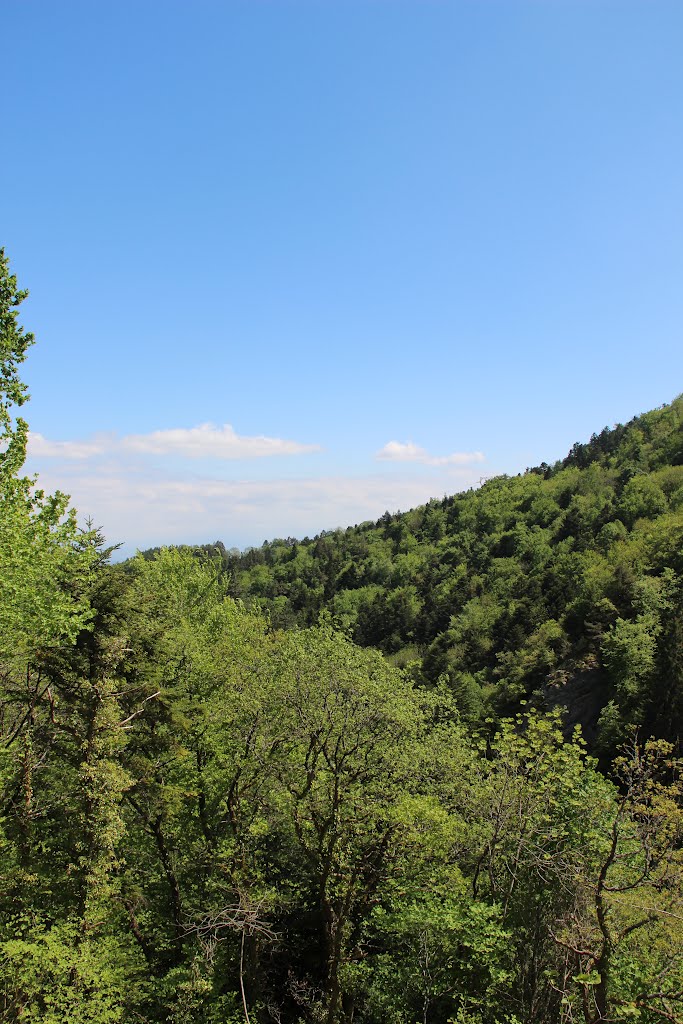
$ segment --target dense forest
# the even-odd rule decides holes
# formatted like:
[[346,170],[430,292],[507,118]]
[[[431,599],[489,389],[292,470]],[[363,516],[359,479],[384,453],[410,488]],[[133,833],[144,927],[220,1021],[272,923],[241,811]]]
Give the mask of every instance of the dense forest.
[[28,394],[18,372],[33,339],[19,324],[20,291],[2,252],[0,272],[0,1020],[25,1024],[268,1024],[528,1024],[683,1021],[683,818],[681,774],[683,445],[681,400],[574,447],[566,460],[404,513],[308,540],[280,540],[240,554],[215,546],[155,550],[118,565],[97,529],[80,530],[64,495],[46,495],[23,471],[28,426],[19,414]]
[[612,756],[633,725],[678,743],[683,731],[683,606],[680,587],[683,568],[683,397],[671,404],[595,435],[585,444],[576,444],[564,460],[512,477],[495,477],[482,487],[379,520],[301,540],[276,540],[240,554],[217,543],[194,551],[217,560],[227,578],[230,595],[267,614],[274,627],[287,628],[315,625],[322,610],[357,644],[379,648],[420,685],[447,684],[463,719],[474,725],[515,712],[523,699],[540,709],[567,706],[570,724],[579,721],[593,749]]

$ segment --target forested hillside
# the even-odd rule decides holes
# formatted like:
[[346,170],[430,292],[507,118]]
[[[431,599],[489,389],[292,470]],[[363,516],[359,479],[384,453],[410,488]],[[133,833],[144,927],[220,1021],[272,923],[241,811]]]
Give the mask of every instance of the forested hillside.
[[[116,566],[98,530],[80,530],[64,496],[45,496],[23,472],[27,426],[16,413],[27,395],[17,372],[32,340],[17,322],[22,293],[0,252],[0,1020],[16,1024],[450,1024],[530,1024],[683,1021],[683,822],[681,764],[667,738],[647,740],[649,727],[673,738],[680,724],[681,495],[680,401],[576,448],[562,465],[487,483],[481,490],[310,542],[277,542],[245,555],[213,559],[201,550],[164,549]],[[580,678],[606,690],[600,725],[603,772],[561,715],[520,703],[525,694],[541,704]]]
[[312,625],[324,609],[358,645],[378,647],[422,684],[447,683],[465,720],[475,723],[516,710],[523,699],[540,707],[569,706],[571,721],[580,721],[588,739],[602,751],[613,753],[631,724],[678,742],[683,732],[683,398],[671,404],[593,436],[587,444],[576,444],[565,460],[515,476],[490,479],[482,487],[379,520],[301,540],[276,540],[241,554],[215,544],[202,549],[221,560],[232,596],[267,612],[274,626]]

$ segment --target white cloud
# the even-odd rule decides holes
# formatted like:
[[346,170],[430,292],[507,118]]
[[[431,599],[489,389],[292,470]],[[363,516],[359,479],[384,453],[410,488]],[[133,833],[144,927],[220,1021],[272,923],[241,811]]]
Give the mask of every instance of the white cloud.
[[262,436],[239,436],[228,423],[219,428],[209,422],[189,429],[179,428],[155,431],[149,434],[125,436],[121,445],[129,451],[161,455],[175,454],[190,458],[240,459],[302,454],[321,450],[319,445],[303,444],[294,441]]
[[321,446],[313,444],[304,444],[294,441],[263,436],[240,436],[229,423],[221,427],[207,423],[191,428],[178,428],[154,431],[148,434],[129,435],[119,438],[114,435],[102,435],[86,440],[69,441],[51,440],[38,433],[31,432],[29,436],[28,456],[39,458],[60,458],[66,460],[80,460],[123,451],[131,453],[158,455],[175,455],[187,458],[240,459],[295,455],[320,451]]
[[400,442],[393,440],[387,443],[376,455],[376,459],[385,461],[412,462],[432,466],[465,466],[484,461],[485,457],[481,451],[469,452],[457,452],[444,456],[434,456],[424,449],[410,441],[406,442]]
[[81,460],[102,454],[106,451],[108,442],[102,439],[97,439],[81,441],[53,441],[36,432],[30,431],[28,439],[27,453],[28,457],[43,458],[60,458],[70,460]]

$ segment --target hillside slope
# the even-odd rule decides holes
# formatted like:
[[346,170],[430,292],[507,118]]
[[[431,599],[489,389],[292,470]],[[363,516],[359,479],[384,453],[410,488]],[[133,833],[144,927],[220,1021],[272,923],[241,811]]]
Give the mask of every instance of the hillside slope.
[[241,554],[226,551],[222,544],[208,545],[202,551],[221,558],[234,596],[268,611],[275,626],[311,625],[325,609],[358,644],[378,647],[425,684],[446,680],[457,696],[463,715],[473,722],[512,711],[524,699],[543,706],[565,704],[598,749],[613,750],[628,725],[638,725],[677,741],[683,733],[683,396],[674,402],[593,436],[587,444],[576,444],[565,459],[551,466],[544,464],[517,476],[492,478],[483,487],[378,520],[304,540],[278,539]]

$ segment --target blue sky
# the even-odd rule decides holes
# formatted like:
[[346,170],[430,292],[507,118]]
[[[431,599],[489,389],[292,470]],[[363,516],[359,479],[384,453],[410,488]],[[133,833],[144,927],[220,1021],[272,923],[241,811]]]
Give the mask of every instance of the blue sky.
[[0,240],[29,295],[22,320],[37,336],[23,375],[30,385],[31,467],[46,486],[70,491],[77,508],[127,547],[221,539],[230,547],[343,526],[476,484],[483,477],[562,457],[576,439],[670,400],[683,389],[683,4],[625,0],[246,0],[239,2],[7,0],[3,6],[4,154],[0,166]]

